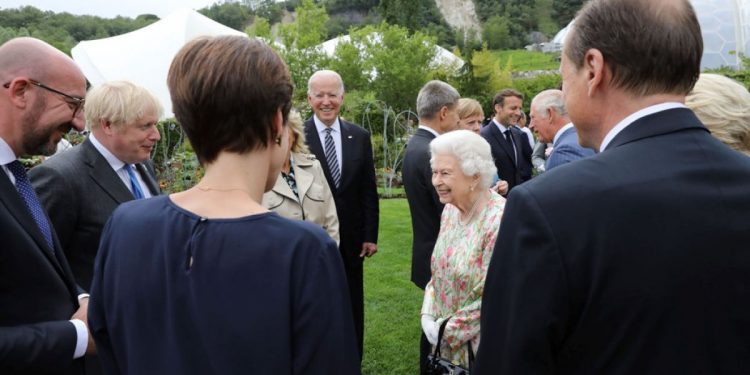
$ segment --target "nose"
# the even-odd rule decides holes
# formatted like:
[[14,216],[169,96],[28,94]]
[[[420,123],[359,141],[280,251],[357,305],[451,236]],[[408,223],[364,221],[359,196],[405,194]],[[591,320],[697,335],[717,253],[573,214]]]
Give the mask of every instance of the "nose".
[[82,111],[77,111],[71,121],[72,126],[75,130],[79,132],[83,132],[85,128],[85,122],[83,116]]
[[153,126],[152,136],[150,138],[155,141],[159,141],[161,138],[161,134],[158,126]]

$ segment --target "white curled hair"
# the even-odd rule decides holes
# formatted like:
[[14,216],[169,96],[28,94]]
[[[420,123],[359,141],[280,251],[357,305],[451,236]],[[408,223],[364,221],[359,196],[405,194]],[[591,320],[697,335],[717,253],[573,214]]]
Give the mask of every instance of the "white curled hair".
[[430,142],[430,148],[431,155],[430,164],[434,167],[435,155],[452,155],[457,159],[463,173],[468,176],[479,175],[479,187],[485,188],[489,188],[497,171],[493,160],[489,143],[481,136],[471,131],[465,130],[455,130],[439,136]]

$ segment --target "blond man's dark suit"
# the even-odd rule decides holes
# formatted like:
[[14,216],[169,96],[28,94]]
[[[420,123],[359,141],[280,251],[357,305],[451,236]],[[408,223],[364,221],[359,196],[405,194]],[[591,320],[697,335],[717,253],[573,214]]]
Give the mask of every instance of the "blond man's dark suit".
[[[84,290],[89,290],[93,273],[93,266],[103,228],[115,208],[124,202],[134,199],[133,195],[107,161],[88,139],[81,144],[48,159],[43,163],[29,171],[29,177],[44,207],[48,213],[77,282]],[[151,166],[147,163],[138,163],[136,168],[152,195],[159,195],[159,189]]]

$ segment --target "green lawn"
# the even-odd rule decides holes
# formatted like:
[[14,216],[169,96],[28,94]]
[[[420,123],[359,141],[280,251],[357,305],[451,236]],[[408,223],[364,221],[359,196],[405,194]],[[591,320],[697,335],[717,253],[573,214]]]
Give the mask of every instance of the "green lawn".
[[421,330],[419,314],[421,306],[423,293],[410,280],[412,230],[407,202],[403,199],[386,199],[380,201],[380,223],[378,247],[378,253],[365,262],[364,277],[365,299],[365,336],[363,366],[363,375],[400,375],[419,374],[419,339]]
[[521,71],[544,70],[555,70],[559,69],[558,54],[550,54],[539,52],[532,52],[524,50],[503,50],[494,52],[499,62],[500,66],[504,68],[509,58],[512,58],[511,66],[513,71],[519,72]]

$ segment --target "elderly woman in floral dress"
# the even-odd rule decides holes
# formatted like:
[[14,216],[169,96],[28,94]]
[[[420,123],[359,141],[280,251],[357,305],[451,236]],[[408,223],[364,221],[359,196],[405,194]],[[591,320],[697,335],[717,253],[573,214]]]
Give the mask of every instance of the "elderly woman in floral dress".
[[476,353],[480,339],[480,311],[485,278],[497,235],[506,199],[489,188],[496,170],[491,154],[490,146],[482,137],[468,130],[458,130],[441,135],[430,143],[431,158],[430,162],[433,173],[432,182],[445,208],[442,213],[440,230],[431,261],[432,278],[426,286],[422,309],[422,327],[431,345],[436,346],[439,326],[445,319],[449,319],[444,332],[441,344],[441,356],[465,367],[469,365],[469,346]]

